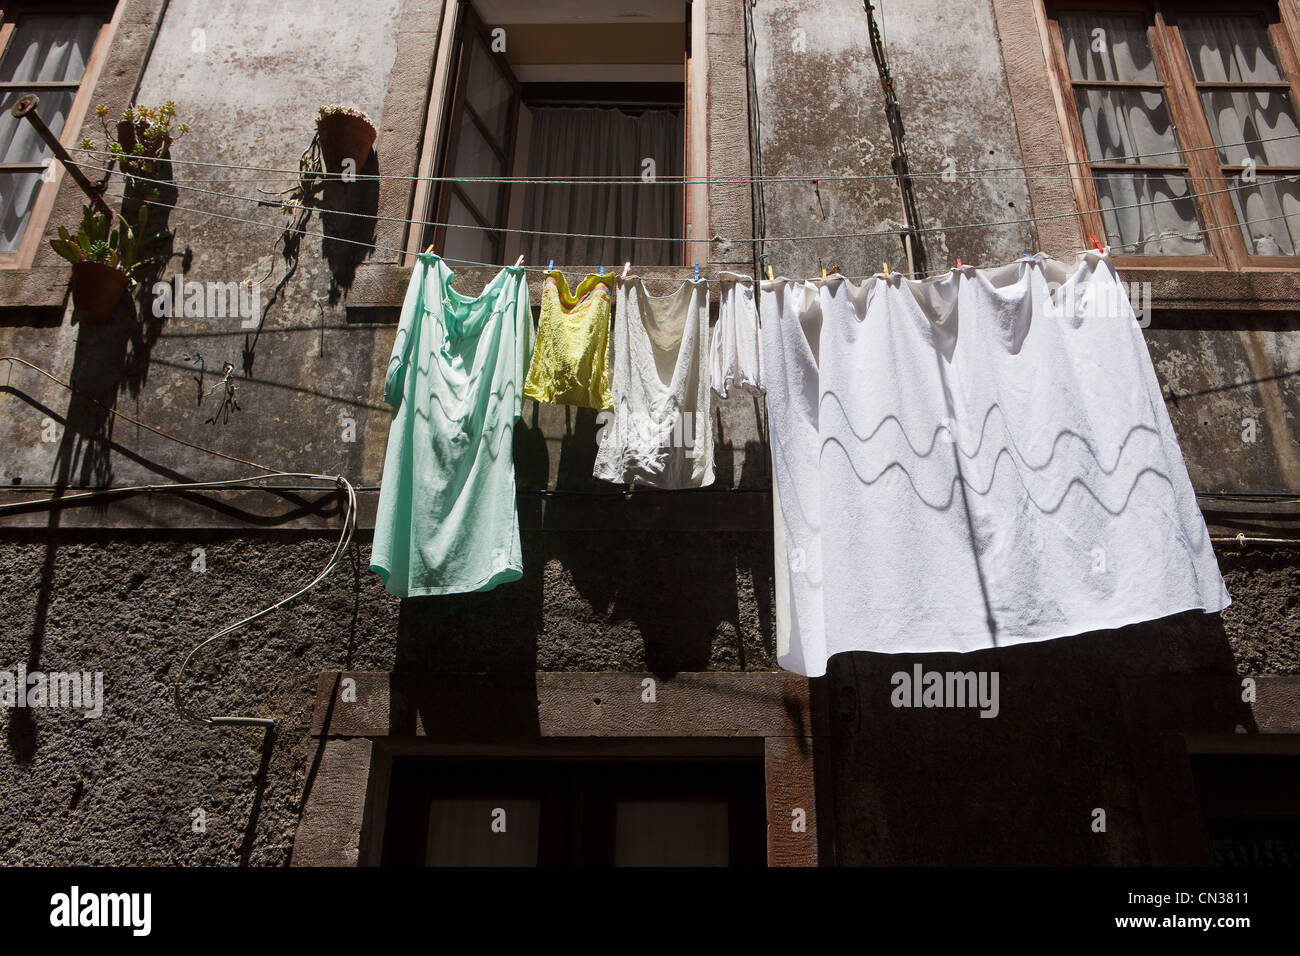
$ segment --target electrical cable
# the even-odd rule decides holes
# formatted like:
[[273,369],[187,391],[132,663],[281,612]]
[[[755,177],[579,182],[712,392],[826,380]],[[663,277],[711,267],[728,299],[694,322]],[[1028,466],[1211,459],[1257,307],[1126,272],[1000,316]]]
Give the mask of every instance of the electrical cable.
[[[265,481],[270,478],[294,478],[334,482],[346,494],[346,506],[340,538],[333,554],[319,574],[310,582],[287,597],[221,630],[193,647],[185,658],[174,683],[173,698],[178,712],[189,721],[208,726],[256,726],[273,729],[274,719],[233,716],[209,717],[198,716],[186,707],[182,695],[182,686],[185,673],[196,654],[215,640],[283,606],[313,588],[334,570],[352,539],[356,527],[357,499],[355,488],[343,475],[327,475],[305,472],[281,471],[195,444],[128,416],[83,393],[74,386],[34,364],[16,356],[0,356],[0,360],[18,364],[38,372],[73,393],[86,397],[103,409],[159,436],[204,453],[261,469],[265,473],[250,477],[202,482],[178,482],[99,489],[67,495],[0,504],[0,512],[107,496],[164,490],[197,490]],[[280,490],[270,486],[266,490]]]

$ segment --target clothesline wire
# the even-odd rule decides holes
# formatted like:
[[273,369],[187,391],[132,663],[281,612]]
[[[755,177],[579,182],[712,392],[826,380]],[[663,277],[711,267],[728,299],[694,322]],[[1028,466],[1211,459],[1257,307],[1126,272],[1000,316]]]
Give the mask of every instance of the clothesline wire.
[[[179,206],[155,200],[145,199],[146,204],[182,212],[190,212],[229,221],[296,234],[308,238],[315,238],[404,255],[407,250],[380,244],[329,236],[322,233],[232,216],[191,206]],[[1241,226],[1289,218],[1285,215],[1257,219],[1244,220],[1234,223],[1192,231],[1185,235],[1201,235],[1224,228],[1237,228]],[[499,263],[490,263],[446,257],[441,257],[443,261],[466,266],[494,269],[503,268]],[[640,279],[682,280],[681,274],[638,274]],[[522,266],[523,271],[545,275],[548,271],[544,267]],[[1142,243],[1128,243],[1107,248],[1126,248]],[[701,284],[720,281],[716,279],[702,278],[698,280]],[[850,278],[866,279],[874,276],[844,276]],[[952,270],[944,269],[930,274],[939,275]],[[591,265],[578,267],[591,271]],[[976,268],[990,268],[993,266],[977,266]]]
[[24,366],[40,374],[73,393],[81,395],[105,411],[138,427],[143,428],[164,438],[207,454],[267,471],[275,471],[272,467],[202,446],[165,432],[146,423],[138,420],[91,396],[86,395],[69,382],[63,380],[41,367],[17,356],[3,355],[0,360]]
[[[573,233],[460,224],[373,215],[367,213],[321,208],[322,213],[425,227],[432,226],[571,239],[596,239],[635,242],[662,242],[721,241],[733,243],[817,241],[893,237],[907,231],[901,228],[858,233],[815,234],[800,236],[771,236],[744,238],[715,237],[711,240],[690,240],[679,238]],[[916,230],[920,233],[942,233],[1019,225],[1144,208],[1160,203],[1188,201],[1189,197],[1158,197],[1149,201],[1006,220],[928,227]],[[169,186],[216,197],[268,206],[267,200],[145,177],[133,177],[142,182]],[[1195,196],[1206,197],[1252,188],[1252,184],[1243,183],[1222,189],[1200,192]],[[1300,178],[1300,174],[1272,177],[1272,182],[1293,182]],[[299,232],[291,227],[262,223],[280,231]],[[369,247],[373,244],[331,236],[336,241],[350,242]],[[492,267],[492,263],[481,263],[470,260],[456,260],[470,264]],[[171,206],[171,208],[205,212],[194,207]],[[87,167],[99,171],[108,171],[100,167]],[[386,251],[405,251],[386,247]],[[314,234],[302,231],[303,236]]]
[[[468,183],[502,183],[552,185],[633,184],[712,184],[842,182],[893,180],[894,174],[815,174],[760,176],[659,176],[647,181],[640,173],[617,176],[493,177],[427,176],[352,173],[346,174],[324,171],[314,174],[322,179],[348,182],[381,181]],[[1065,160],[1056,162],[956,169],[909,171],[911,178],[947,178],[1033,170],[1134,162],[1193,152],[1230,149],[1298,138],[1299,132],[1245,140],[1234,143],[1184,147],[1084,160]],[[284,182],[297,181],[302,173],[299,169],[176,159],[152,160],[175,165],[234,170],[245,172],[270,172],[284,174]],[[77,146],[68,150],[118,159],[139,158],[107,150],[90,149]],[[1176,169],[1157,174],[1177,175]]]
[[[1280,214],[1275,216],[1243,220],[1172,235],[1163,235],[1157,238],[1187,238],[1191,236],[1200,236],[1220,230],[1239,228],[1244,226],[1289,219],[1295,214]],[[955,266],[923,273],[897,272],[910,278],[923,278],[940,275],[955,271]],[[1149,238],[1128,243],[1110,245],[1106,247],[1108,252],[1136,247],[1148,243]],[[1002,262],[985,265],[976,265],[964,264],[964,268],[984,269],[995,268],[1009,263]],[[850,279],[862,279],[873,278],[877,274],[857,276],[843,276]]]

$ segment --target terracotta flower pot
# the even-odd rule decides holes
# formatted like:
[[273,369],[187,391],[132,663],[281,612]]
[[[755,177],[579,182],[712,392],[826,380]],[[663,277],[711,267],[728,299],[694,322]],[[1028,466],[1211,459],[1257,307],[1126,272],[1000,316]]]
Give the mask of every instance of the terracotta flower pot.
[[[122,120],[117,123],[118,140],[125,151],[120,163],[128,173],[135,169],[135,164],[141,161],[165,159],[169,154],[171,139],[170,133],[165,132],[161,137],[147,137],[143,135],[149,128],[149,124]],[[143,145],[144,153],[134,154],[136,144]]]
[[128,276],[121,270],[95,262],[83,261],[74,264],[72,286],[74,307],[82,316],[84,321],[102,325],[111,319],[116,307],[128,285]]
[[352,159],[355,165],[354,172],[359,172],[365,163],[376,137],[376,131],[370,123],[361,117],[342,113],[330,113],[321,117],[317,123],[321,152],[327,171],[337,173],[342,172],[344,159]]

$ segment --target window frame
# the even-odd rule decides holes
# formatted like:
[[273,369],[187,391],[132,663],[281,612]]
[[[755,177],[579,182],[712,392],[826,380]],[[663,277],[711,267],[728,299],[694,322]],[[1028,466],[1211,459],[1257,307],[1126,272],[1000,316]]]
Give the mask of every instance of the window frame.
[[[81,140],[82,129],[121,8],[115,1],[63,3],[37,2],[8,3],[0,0],[0,58],[4,55],[12,38],[17,18],[26,14],[63,15],[96,14],[105,18],[97,34],[58,141],[66,148],[74,146]],[[48,165],[55,173],[50,180],[42,182],[17,249],[10,252],[0,252],[0,269],[30,269],[44,240],[57,195],[67,172],[62,163],[51,157]],[[39,97],[40,85],[3,83],[0,91],[31,88]],[[0,169],[16,172],[31,164],[4,164]],[[30,171],[45,168],[45,164],[39,164]]]
[[[520,85],[504,56],[492,50],[492,39],[486,26],[469,0],[457,0],[453,18],[461,18],[456,29],[448,91],[443,111],[444,142],[438,150],[436,168],[438,177],[447,175],[457,151],[463,122],[473,122],[490,147],[500,156],[506,176],[515,176],[517,134],[519,125]],[[461,87],[468,82],[475,48],[464,39],[470,32],[475,33],[490,58],[495,60],[512,87],[512,111],[503,144],[498,144],[480,120]],[[457,196],[476,220],[485,215],[507,225],[513,190],[512,183],[503,183],[496,210],[486,211],[478,210],[472,199],[458,183],[439,182],[431,184],[431,202],[422,208],[434,210],[433,223],[447,223],[452,195]],[[431,230],[435,247],[440,250],[446,246],[448,228],[445,224],[422,228],[418,239],[421,243]],[[497,257],[503,257],[509,234],[494,230],[483,224]]]
[[[374,834],[382,846],[380,866],[425,866],[432,799],[529,800],[539,803],[538,866],[615,866],[616,857],[616,805],[623,800],[703,800],[724,802],[728,810],[727,837],[731,868],[767,866],[764,803],[764,777],[762,753],[712,757],[654,756],[604,753],[585,756],[580,753],[554,757],[541,753],[503,758],[495,755],[441,756],[402,756],[393,761],[382,834]],[[652,768],[662,768],[662,776],[652,776]]]
[[[406,233],[404,265],[413,265],[415,256],[424,250],[429,229],[435,229],[435,251],[442,251],[445,227],[427,227],[423,221],[436,202],[439,213],[431,218],[438,223],[446,220],[441,214],[446,192],[434,180],[455,148],[455,130],[456,80],[460,71],[462,8],[487,29],[471,0],[445,0],[417,170],[417,179],[411,198],[412,222]],[[706,263],[711,244],[696,234],[705,232],[710,211],[705,180],[708,174],[707,89],[707,14],[705,0],[684,0],[687,48],[684,52],[683,171],[688,180],[683,186],[680,261]],[[526,149],[514,148],[508,176],[525,176]],[[518,235],[507,233],[501,245],[507,260],[518,255]],[[528,130],[522,128],[517,109],[512,132],[512,148]],[[513,189],[514,196],[504,200],[504,209],[513,210],[523,192]],[[586,263],[555,263],[559,267]]]
[[[1137,171],[1163,165],[1169,173],[1185,168],[1208,250],[1198,255],[1142,255],[1117,251],[1111,258],[1118,267],[1177,269],[1227,269],[1241,271],[1294,271],[1300,268],[1300,251],[1289,257],[1250,254],[1231,197],[1226,191],[1242,167],[1220,163],[1177,20],[1180,15],[1233,13],[1263,17],[1298,120],[1300,116],[1300,59],[1295,38],[1300,35],[1300,17],[1293,5],[1262,0],[1239,0],[1233,6],[1200,0],[1042,0],[1047,37],[1048,71],[1060,110],[1059,116],[1074,197],[1086,233],[1106,236],[1100,206],[1092,170]],[[1147,39],[1160,76],[1160,84],[1184,161],[1178,164],[1093,163],[1088,153],[1074,91],[1078,84],[1070,77],[1058,16],[1074,12],[1142,15],[1147,21]],[[1152,84],[1118,83],[1114,86],[1156,86]]]

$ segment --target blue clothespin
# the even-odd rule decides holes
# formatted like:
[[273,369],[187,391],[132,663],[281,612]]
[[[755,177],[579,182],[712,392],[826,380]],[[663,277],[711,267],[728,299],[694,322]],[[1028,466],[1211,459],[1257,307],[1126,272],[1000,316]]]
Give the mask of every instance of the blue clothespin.
[[694,272],[695,280],[697,283],[700,279],[700,267],[698,263],[695,263],[694,268]]
[[553,271],[554,263],[554,259],[551,259],[548,264],[547,269],[548,274]]

